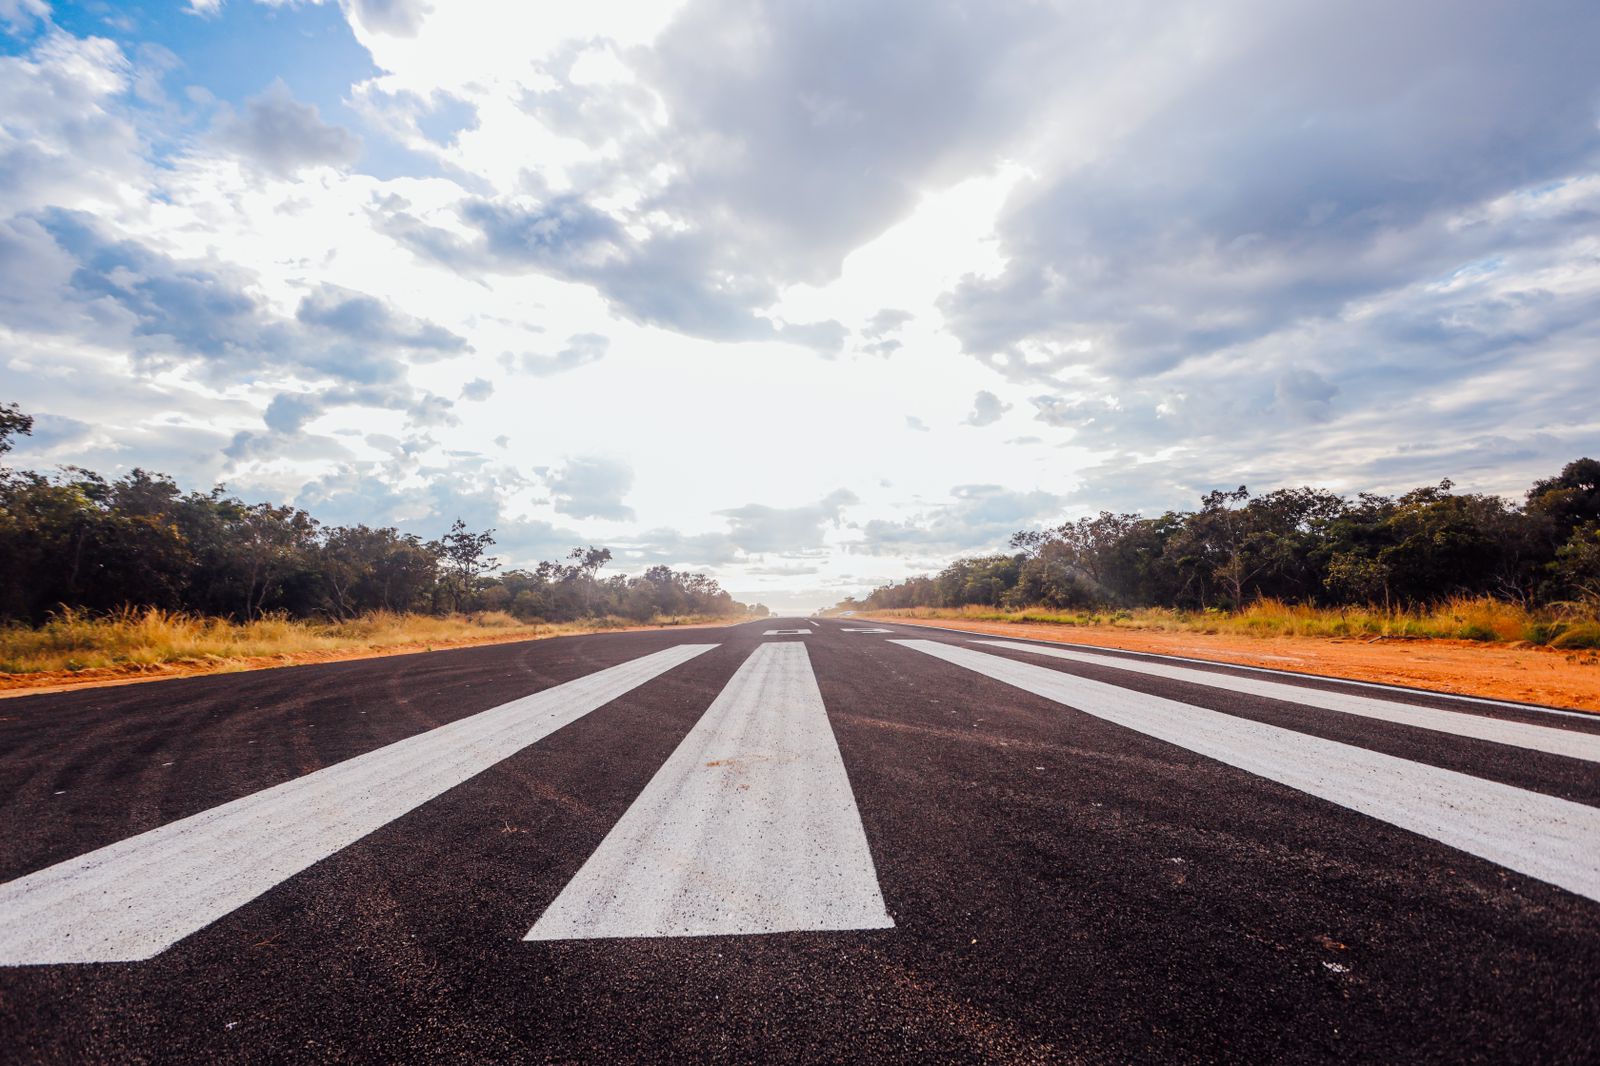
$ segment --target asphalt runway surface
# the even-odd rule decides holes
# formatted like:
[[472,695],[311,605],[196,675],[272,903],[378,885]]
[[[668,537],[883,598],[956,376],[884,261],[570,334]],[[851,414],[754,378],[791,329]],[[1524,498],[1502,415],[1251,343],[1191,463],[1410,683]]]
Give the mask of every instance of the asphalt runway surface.
[[1600,717],[1146,656],[849,620],[772,619],[731,628],[597,635],[0,700],[0,1059],[9,1062],[655,1062],[1600,1061]]

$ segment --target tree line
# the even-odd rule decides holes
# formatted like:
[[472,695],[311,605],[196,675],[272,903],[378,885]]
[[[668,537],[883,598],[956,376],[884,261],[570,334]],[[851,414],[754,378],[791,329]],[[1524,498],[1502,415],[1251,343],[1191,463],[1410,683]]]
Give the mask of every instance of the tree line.
[[1449,480],[1393,497],[1364,493],[1351,498],[1312,487],[1281,489],[1253,497],[1245,487],[1205,494],[1195,511],[1170,511],[1156,517],[1106,511],[1052,528],[1017,532],[1004,553],[958,559],[940,572],[880,586],[862,600],[847,599],[841,609],[965,606],[1073,608],[1162,606],[1180,609],[1237,609],[1263,598],[1325,606],[1369,605],[1396,608],[1424,606],[1456,596],[1493,597],[1533,607],[1573,601],[1600,606],[1600,462],[1586,457],[1567,464],[1558,475],[1535,482],[1519,505],[1492,495],[1455,492]]
[[[263,502],[248,504],[218,488],[184,493],[169,477],[136,469],[114,481],[76,466],[54,476],[0,467],[0,619],[36,623],[62,607],[95,611],[152,607],[244,620],[277,613],[298,619],[355,617],[378,610],[440,614],[467,611],[504,611],[524,620],[564,621],[611,616],[643,621],[657,616],[766,614],[766,608],[738,603],[709,576],[654,566],[638,576],[601,574],[614,557],[608,547],[575,547],[563,561],[542,562],[532,569],[501,569],[492,530],[472,531],[460,520],[434,541],[386,527],[323,525],[303,509]],[[31,432],[34,421],[14,404],[0,404],[0,461],[11,449],[14,438]]]

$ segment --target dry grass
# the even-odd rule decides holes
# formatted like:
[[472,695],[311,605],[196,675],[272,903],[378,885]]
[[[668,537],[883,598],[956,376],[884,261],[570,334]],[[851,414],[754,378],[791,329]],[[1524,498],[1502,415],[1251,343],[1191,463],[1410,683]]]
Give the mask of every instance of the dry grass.
[[[230,664],[255,659],[378,650],[404,646],[444,646],[589,632],[635,625],[618,618],[566,624],[520,621],[506,612],[437,616],[377,612],[348,621],[304,622],[275,616],[244,623],[146,608],[99,615],[67,610],[53,616],[42,627],[0,626],[0,673],[18,675],[148,667],[177,664],[227,669]],[[694,624],[712,619],[677,617],[652,620],[653,625]]]
[[974,607],[955,609],[920,608],[869,612],[875,616],[1088,626],[1106,626],[1123,629],[1271,637],[1319,637],[1416,639],[1441,638],[1496,643],[1523,642],[1563,649],[1600,648],[1600,618],[1594,608],[1574,604],[1536,612],[1500,600],[1457,598],[1428,609],[1387,611],[1381,608],[1321,608],[1264,599],[1239,612],[1206,611],[1190,612],[1156,608],[1109,611],[1061,612],[1037,609],[1013,611]]

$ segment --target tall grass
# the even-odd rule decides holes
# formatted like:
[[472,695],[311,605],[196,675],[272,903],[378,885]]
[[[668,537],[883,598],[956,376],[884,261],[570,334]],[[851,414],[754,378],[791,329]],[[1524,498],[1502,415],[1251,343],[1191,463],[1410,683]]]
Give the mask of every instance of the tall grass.
[[918,608],[873,612],[877,615],[932,619],[955,619],[1078,626],[1110,626],[1124,629],[1229,634],[1261,637],[1428,638],[1463,639],[1484,642],[1522,642],[1565,649],[1600,648],[1600,614],[1594,607],[1572,604],[1536,611],[1492,598],[1456,598],[1431,607],[1406,610],[1387,610],[1376,607],[1323,608],[1263,599],[1240,611],[1182,611],[1159,608],[1099,611],[1004,610],[972,606],[956,609]]
[[[344,621],[308,622],[273,616],[243,623],[151,608],[125,610],[103,615],[64,609],[38,628],[18,625],[0,626],[0,673],[20,674],[107,669],[129,670],[171,664],[205,664],[223,668],[241,660],[357,650],[376,650],[405,645],[446,645],[585,632],[631,624],[618,618],[567,624],[524,622],[502,611],[442,617],[381,611]],[[683,624],[710,619],[662,619],[660,624]]]

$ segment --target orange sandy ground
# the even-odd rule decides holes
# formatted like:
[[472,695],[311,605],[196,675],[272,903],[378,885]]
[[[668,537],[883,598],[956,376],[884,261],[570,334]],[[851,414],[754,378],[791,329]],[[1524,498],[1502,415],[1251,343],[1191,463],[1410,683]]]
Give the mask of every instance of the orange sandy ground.
[[115,686],[221,672],[237,672],[318,663],[356,660],[466,647],[547,639],[560,636],[593,635],[665,629],[697,629],[735,624],[749,620],[740,618],[731,621],[658,626],[630,626],[597,630],[592,633],[566,633],[499,635],[389,645],[376,648],[362,647],[218,660],[178,662],[162,664],[130,664],[126,666],[18,674],[0,673],[0,699],[18,696],[95,687]]
[[925,625],[986,634],[1166,654],[1531,703],[1600,713],[1600,655],[1592,651],[1566,652],[1531,646],[1513,647],[1454,640],[1379,640],[1299,637],[1259,638],[1220,634],[1128,630],[1114,627],[971,621],[957,619],[916,621],[891,615],[858,615],[897,625]]

